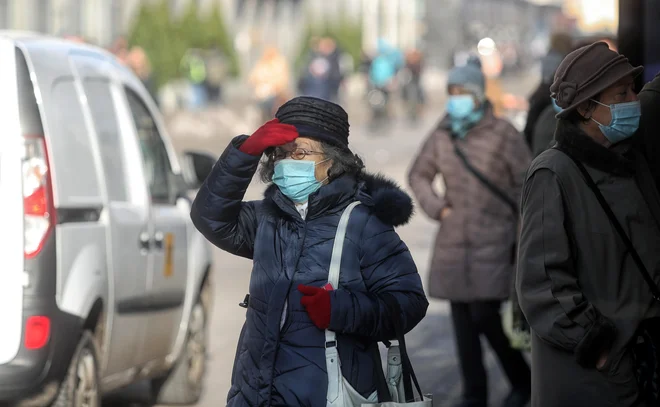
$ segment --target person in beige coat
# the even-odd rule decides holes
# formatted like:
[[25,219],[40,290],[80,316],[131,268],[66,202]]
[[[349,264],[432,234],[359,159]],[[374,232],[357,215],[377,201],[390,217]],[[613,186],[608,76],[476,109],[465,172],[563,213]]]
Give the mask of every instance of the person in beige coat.
[[[531,160],[531,154],[523,138],[510,123],[494,116],[492,106],[485,96],[485,81],[478,58],[472,57],[467,65],[454,68],[448,75],[449,97],[446,116],[425,142],[408,173],[410,186],[422,210],[431,218],[442,223],[435,241],[430,273],[429,294],[433,297],[450,301],[458,353],[463,380],[463,398],[460,407],[486,407],[488,402],[486,372],[483,364],[480,335],[484,334],[497,355],[513,389],[504,402],[504,407],[523,407],[530,399],[530,370],[522,354],[511,347],[503,329],[499,312],[501,304],[511,293],[518,212],[517,204],[526,169]],[[432,187],[437,176],[443,176],[446,187],[445,194],[440,194]]]

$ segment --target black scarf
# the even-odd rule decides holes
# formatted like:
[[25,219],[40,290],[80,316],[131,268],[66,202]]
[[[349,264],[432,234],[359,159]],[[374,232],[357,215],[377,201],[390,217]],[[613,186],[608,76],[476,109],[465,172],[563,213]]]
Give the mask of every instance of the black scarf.
[[612,147],[608,148],[596,142],[574,124],[562,119],[558,121],[555,136],[555,148],[565,152],[581,162],[591,167],[617,176],[630,177],[635,175],[635,170],[636,166],[634,161],[635,153],[632,149],[632,145],[629,140],[623,141]]

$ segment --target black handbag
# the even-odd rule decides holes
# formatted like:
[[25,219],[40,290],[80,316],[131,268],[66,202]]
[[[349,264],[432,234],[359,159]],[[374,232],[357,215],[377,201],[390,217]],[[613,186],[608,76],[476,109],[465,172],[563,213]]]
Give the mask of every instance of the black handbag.
[[[639,402],[644,402],[654,406],[660,405],[660,318],[652,318],[643,321],[639,326],[629,346],[634,361],[635,373],[639,388],[640,394]],[[594,194],[624,244],[642,276],[649,287],[655,301],[660,302],[660,290],[646,268],[642,260],[625,231],[597,186],[582,163],[564,151],[557,149],[571,158],[581,172],[587,184]]]

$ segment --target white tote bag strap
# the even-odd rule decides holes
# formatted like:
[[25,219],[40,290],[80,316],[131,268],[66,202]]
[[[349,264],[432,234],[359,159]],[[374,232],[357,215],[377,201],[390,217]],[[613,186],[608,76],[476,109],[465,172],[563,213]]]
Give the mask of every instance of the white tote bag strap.
[[[335,332],[326,329],[325,334],[325,350],[328,379],[327,407],[343,407],[345,403],[343,381],[339,359]],[[344,211],[340,219],[337,229],[335,237],[329,271],[328,282],[332,285],[333,289],[338,289],[342,255],[343,251],[343,245],[351,212],[361,202],[352,202]]]
[[356,201],[346,207],[340,219],[337,229],[334,242],[331,260],[330,264],[328,281],[335,290],[339,287],[339,280],[341,265],[341,261],[343,250],[343,246],[350,216],[350,215],[354,208],[361,203]]

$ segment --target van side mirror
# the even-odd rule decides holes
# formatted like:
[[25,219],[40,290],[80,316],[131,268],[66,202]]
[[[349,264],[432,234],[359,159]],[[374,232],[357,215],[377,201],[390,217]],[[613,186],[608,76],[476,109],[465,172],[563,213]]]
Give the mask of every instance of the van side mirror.
[[210,154],[196,151],[186,151],[183,153],[182,168],[182,174],[187,184],[190,189],[199,189],[205,180],[211,172],[218,158]]

